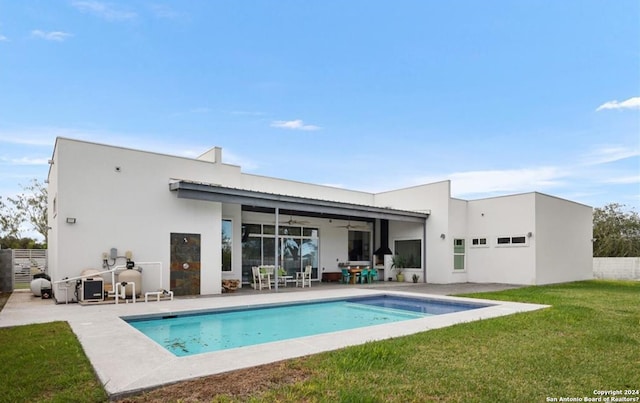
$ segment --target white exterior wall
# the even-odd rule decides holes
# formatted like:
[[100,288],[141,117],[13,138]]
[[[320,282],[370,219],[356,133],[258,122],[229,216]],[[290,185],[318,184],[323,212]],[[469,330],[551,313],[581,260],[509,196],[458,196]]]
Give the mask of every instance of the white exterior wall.
[[[162,262],[164,270],[162,288],[169,288],[170,232],[201,233],[201,294],[221,293],[221,249],[209,245],[220,245],[222,209],[220,203],[178,199],[174,193],[169,191],[169,178],[184,178],[211,183],[232,182],[233,176],[239,174],[239,167],[204,162],[188,159],[64,139],[58,139],[54,155],[54,166],[49,177],[49,191],[57,196],[57,214],[52,214],[49,224],[52,228],[52,250],[50,268],[53,280],[77,276],[86,268],[102,269],[102,253],[115,246],[121,256],[127,250],[133,251],[133,261]],[[159,289],[158,277],[143,271],[143,291]],[[66,224],[66,217],[76,218],[76,224]]]
[[593,278],[592,211],[591,207],[535,192],[536,227],[533,238],[537,246],[536,253],[536,284],[546,284],[589,279]]
[[317,199],[335,201],[365,205],[374,205],[374,195],[370,193],[362,192],[327,186],[312,184],[301,182],[248,174],[242,174],[233,184],[228,186],[249,190],[261,192],[272,193]]
[[[480,283],[536,284],[536,237],[525,237],[530,232],[535,233],[535,193],[524,194],[468,201],[467,226],[468,235],[467,242],[467,261],[468,281]],[[497,238],[504,236],[524,236],[528,242],[522,246],[497,246]],[[488,247],[473,247],[470,240],[477,237],[487,237]]]
[[[201,234],[201,294],[221,293],[221,278],[237,279],[242,277],[241,226],[243,222],[273,222],[273,215],[242,212],[241,206],[178,198],[169,189],[170,179],[180,179],[256,191],[431,213],[426,221],[426,260],[421,267],[407,270],[406,282],[414,271],[429,283],[488,282],[523,284],[542,284],[591,278],[591,207],[536,193],[532,193],[471,201],[450,198],[450,182],[446,181],[375,194],[245,174],[236,166],[222,164],[220,148],[212,149],[197,160],[67,139],[57,139],[49,178],[50,271],[54,281],[79,275],[86,268],[102,268],[101,254],[114,246],[122,256],[127,249],[133,251],[133,261],[160,261],[164,268],[162,285],[152,272],[143,272],[143,291],[169,287],[170,232]],[[339,271],[336,263],[348,261],[347,230],[339,227],[343,222],[303,217],[320,230],[319,251],[319,277],[323,271]],[[221,273],[221,222],[222,218],[233,220],[233,258],[231,272]],[[422,224],[391,221],[389,239],[393,251],[395,240],[424,239],[425,235]],[[456,237],[466,239],[465,271],[453,271],[453,241]],[[519,246],[496,246],[498,236],[525,236],[530,233],[527,244]],[[471,238],[487,237],[488,247],[472,247]],[[76,224],[66,224],[66,217],[76,218]],[[374,241],[373,250],[379,245]]]
[[450,270],[452,251],[447,247],[448,243],[440,238],[440,234],[444,233],[445,235],[449,233],[450,181],[441,182],[381,193],[375,195],[375,206],[386,207],[424,212],[431,212],[427,222],[426,230],[427,234],[426,269],[426,280],[430,283],[448,283],[450,279]]

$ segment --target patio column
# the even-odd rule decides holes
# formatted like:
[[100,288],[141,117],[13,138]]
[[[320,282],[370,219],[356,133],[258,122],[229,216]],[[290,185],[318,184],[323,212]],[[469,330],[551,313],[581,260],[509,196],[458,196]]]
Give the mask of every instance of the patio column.
[[274,273],[275,291],[278,292],[278,282],[279,254],[280,250],[279,243],[279,207],[275,207],[275,266]]
[[422,249],[423,269],[423,283],[427,283],[427,276],[426,278],[427,270],[427,219],[429,218],[425,218],[423,226],[423,245]]

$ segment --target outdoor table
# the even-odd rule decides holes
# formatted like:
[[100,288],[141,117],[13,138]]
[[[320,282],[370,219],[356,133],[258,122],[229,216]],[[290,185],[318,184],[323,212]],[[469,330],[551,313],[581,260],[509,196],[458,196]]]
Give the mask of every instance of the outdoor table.
[[356,284],[356,275],[362,271],[359,267],[354,267],[356,268],[351,268],[349,269],[350,277],[350,284]]
[[279,275],[278,278],[279,282],[285,287],[287,287],[287,283],[289,282],[293,282],[293,279],[294,277],[290,275]]

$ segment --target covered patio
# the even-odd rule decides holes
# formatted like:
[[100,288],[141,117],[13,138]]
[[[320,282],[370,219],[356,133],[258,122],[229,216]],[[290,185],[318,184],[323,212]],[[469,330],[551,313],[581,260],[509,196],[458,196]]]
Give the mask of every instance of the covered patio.
[[[327,244],[331,236],[318,229],[318,223],[342,222],[346,232],[360,230],[365,234],[367,245],[376,245],[352,254],[344,245],[350,257],[344,261],[357,260],[359,265],[375,267],[377,260],[382,267],[383,255],[391,255],[388,243],[388,222],[413,223],[421,226],[420,255],[416,258],[422,279],[426,279],[426,227],[430,212],[418,212],[381,207],[233,188],[184,180],[178,180],[170,182],[170,190],[180,198],[240,205],[242,213],[242,283],[248,285],[253,282],[252,267],[266,265],[282,268],[273,272],[272,286],[276,291],[290,284],[279,280],[279,276],[286,276],[290,283],[306,265],[312,266],[312,284],[320,282],[327,273],[340,273],[339,263],[318,251],[318,242]],[[257,242],[261,255],[252,257],[245,250]],[[303,250],[308,245],[312,253],[288,252],[291,244],[292,249]],[[261,223],[254,218],[259,217],[268,222]],[[288,253],[295,257],[288,260]],[[380,280],[385,280],[381,274]]]

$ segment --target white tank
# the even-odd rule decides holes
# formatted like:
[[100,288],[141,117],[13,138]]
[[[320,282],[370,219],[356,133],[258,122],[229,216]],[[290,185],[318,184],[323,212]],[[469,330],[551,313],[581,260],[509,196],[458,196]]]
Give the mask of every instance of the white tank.
[[51,282],[48,280],[44,278],[37,278],[33,280],[32,280],[30,284],[30,288],[35,297],[41,297],[42,295],[42,288],[51,289]]
[[[128,269],[123,271],[118,274],[118,283],[127,282],[127,283],[131,282],[135,283],[136,296],[140,296],[142,288],[142,274],[138,270],[132,269]],[[128,298],[132,298],[133,294],[133,285],[127,284],[125,287],[125,296]]]

